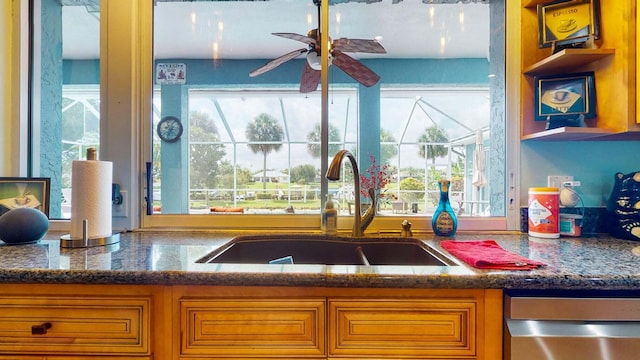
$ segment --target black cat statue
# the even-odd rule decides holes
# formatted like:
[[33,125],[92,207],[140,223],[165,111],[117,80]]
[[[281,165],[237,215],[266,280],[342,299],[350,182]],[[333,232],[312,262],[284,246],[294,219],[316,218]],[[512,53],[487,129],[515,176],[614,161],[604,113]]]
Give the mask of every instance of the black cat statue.
[[606,221],[606,225],[610,234],[615,237],[632,240],[636,240],[640,241],[640,171],[627,174],[617,173],[615,176],[615,183],[610,197],[607,202]]

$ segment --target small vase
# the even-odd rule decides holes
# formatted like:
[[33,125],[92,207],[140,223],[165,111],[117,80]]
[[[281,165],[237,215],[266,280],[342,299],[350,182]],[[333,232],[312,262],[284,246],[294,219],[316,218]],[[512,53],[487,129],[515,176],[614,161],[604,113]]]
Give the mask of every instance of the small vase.
[[457,227],[457,218],[449,200],[449,186],[450,182],[446,180],[439,181],[440,197],[439,204],[432,218],[432,227],[435,234],[441,236],[446,236],[450,237],[455,234]]

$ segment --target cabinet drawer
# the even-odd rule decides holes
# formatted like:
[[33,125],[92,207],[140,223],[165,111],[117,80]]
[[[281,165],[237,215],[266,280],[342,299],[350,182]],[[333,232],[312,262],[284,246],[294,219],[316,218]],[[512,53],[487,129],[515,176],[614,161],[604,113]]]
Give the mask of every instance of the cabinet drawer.
[[179,303],[181,322],[181,355],[248,357],[319,357],[325,355],[325,301],[321,299],[260,299],[256,300],[238,299],[181,299]]
[[329,356],[364,357],[454,357],[458,356],[471,357],[476,356],[476,342],[475,335],[477,304],[474,300],[446,299],[430,300],[400,299],[380,300],[329,300]]
[[149,317],[150,299],[145,297],[74,297],[58,296],[0,297],[0,354],[44,354],[49,355],[70,354],[149,355]]

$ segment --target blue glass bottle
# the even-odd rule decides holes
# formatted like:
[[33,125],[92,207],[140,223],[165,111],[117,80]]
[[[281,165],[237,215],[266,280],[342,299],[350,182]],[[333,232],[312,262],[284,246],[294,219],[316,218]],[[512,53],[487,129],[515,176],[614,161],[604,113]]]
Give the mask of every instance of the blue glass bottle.
[[446,236],[450,237],[455,234],[457,227],[457,218],[449,200],[449,188],[450,180],[441,180],[439,182],[440,198],[438,206],[432,218],[432,227],[435,234],[441,236]]

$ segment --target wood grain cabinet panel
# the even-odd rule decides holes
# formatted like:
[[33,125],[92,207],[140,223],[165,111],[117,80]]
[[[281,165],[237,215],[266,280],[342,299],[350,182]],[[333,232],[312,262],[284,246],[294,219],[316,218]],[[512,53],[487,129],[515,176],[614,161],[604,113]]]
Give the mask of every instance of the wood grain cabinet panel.
[[140,355],[149,354],[149,319],[150,297],[130,297],[124,298],[69,296],[0,296],[0,353],[39,354],[54,355],[59,354]]
[[450,358],[463,357],[467,358],[476,356],[476,330],[477,303],[471,300],[445,299],[432,300],[404,299],[355,300],[329,300],[329,356],[381,358],[390,357],[445,357]]
[[325,353],[325,311],[326,301],[322,299],[254,299],[180,299],[181,334],[182,332],[180,356],[250,357],[276,357],[280,358],[323,357]]

